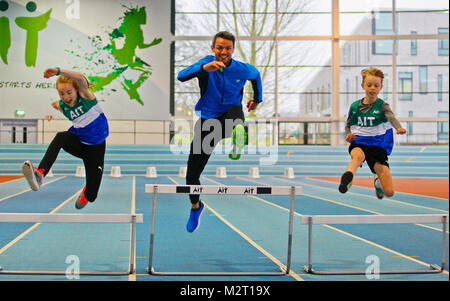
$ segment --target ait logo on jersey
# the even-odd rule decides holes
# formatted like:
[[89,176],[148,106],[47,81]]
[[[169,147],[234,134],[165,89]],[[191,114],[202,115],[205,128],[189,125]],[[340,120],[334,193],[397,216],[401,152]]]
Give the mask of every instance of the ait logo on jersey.
[[358,120],[357,125],[360,126],[373,126],[373,120],[376,118],[374,117],[367,117],[365,116],[362,118],[358,116]]
[[84,111],[82,106],[79,106],[81,107],[77,107],[74,111],[73,109],[70,113],[70,116],[72,120],[79,117],[84,114]]

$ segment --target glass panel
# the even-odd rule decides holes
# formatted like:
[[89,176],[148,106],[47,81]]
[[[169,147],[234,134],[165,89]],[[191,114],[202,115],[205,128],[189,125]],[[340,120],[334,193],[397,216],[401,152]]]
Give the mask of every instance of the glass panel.
[[294,35],[298,36],[302,35],[306,36],[311,35],[331,35],[331,1],[325,0],[305,1],[279,0],[279,6],[280,16],[279,35],[288,36]]
[[[438,43],[438,55],[443,56],[448,56],[449,54],[449,40],[447,39],[443,39],[445,40],[439,40]],[[449,32],[448,27],[446,28],[438,28],[438,34],[448,34]]]
[[[437,111],[444,110],[446,105],[448,108],[448,76],[449,72],[448,65],[448,56],[439,56],[437,51],[438,45],[438,40],[425,40],[417,39],[418,56],[411,56],[410,51],[410,40],[399,41],[399,54],[397,58],[398,84],[397,91],[398,91],[397,116],[403,117],[407,117],[408,108],[414,110],[414,116],[419,117],[436,117]],[[410,94],[399,94],[403,91]],[[406,103],[401,100],[409,100]]]
[[212,54],[211,47],[212,41],[206,41],[184,40],[182,41],[175,41],[175,65],[183,68],[195,63],[202,58],[207,55]]
[[[436,144],[437,142],[442,144],[444,143],[448,143],[448,135],[445,141],[445,134],[439,139],[438,128],[440,123],[434,122],[410,122],[415,132],[411,135],[408,134],[404,135],[395,135],[396,145],[409,145],[407,144],[419,145]],[[408,130],[406,122],[402,124],[403,128]],[[417,113],[414,117],[419,117]]]
[[286,123],[284,122],[279,124],[279,144],[304,144],[303,137],[303,128],[300,123]]
[[217,8],[216,7],[216,3],[215,1],[205,0],[194,0],[196,1],[188,0],[176,0],[176,13],[196,12],[205,13],[216,12]]
[[399,84],[399,88],[397,92],[398,94],[398,99],[401,100],[411,100],[413,99],[412,94],[413,96],[413,73],[411,72],[399,72],[398,74]]
[[309,123],[308,126],[308,144],[331,144],[331,127],[329,123]]
[[445,64],[448,69],[448,63],[449,61],[448,56],[442,56],[438,55],[438,48],[439,40],[431,40],[429,39],[425,40],[417,39],[417,45],[418,55],[413,57],[410,53],[410,46],[411,40],[400,40],[398,44],[399,46],[398,54],[397,59],[397,63],[399,66],[404,65],[438,65],[444,67]]
[[419,66],[419,92],[423,94],[426,94],[428,90],[428,70],[427,66]]
[[[429,1],[396,0],[396,5],[398,20],[398,34],[409,34],[411,30],[417,31],[418,34],[436,34],[438,27],[448,27],[448,13],[449,5],[448,1],[437,0]],[[420,19],[420,23],[416,21]]]
[[[438,142],[444,142],[448,143],[449,139],[449,123],[447,122],[439,122],[438,125]],[[438,117],[449,117],[449,112],[447,111],[442,111],[438,112]]]
[[[414,109],[414,117],[435,117],[438,111],[445,110],[448,108],[448,89],[442,92],[443,101],[439,101],[438,97],[440,93],[438,89],[438,75],[444,73],[445,80],[448,84],[448,68],[444,67],[445,66],[428,65],[428,93],[421,93],[419,81],[420,66],[402,66],[398,68],[398,78],[399,82],[398,89],[398,98],[396,115],[400,117],[408,117],[408,110]],[[401,100],[409,100],[405,102]]]
[[[340,35],[362,35],[383,34],[387,33],[373,33],[373,21],[381,17],[383,21],[379,25],[381,30],[392,30],[392,19],[384,18],[387,14],[391,15],[392,7],[392,0],[386,0],[374,1],[372,0],[339,0],[340,18],[339,16],[340,24]],[[390,35],[393,32],[389,32]]]
[[176,41],[174,78],[175,104],[175,116],[194,116],[194,107],[200,96],[200,91],[197,80],[190,80],[185,82],[181,82],[176,79],[179,72],[183,69],[199,60],[210,53],[210,49],[211,41]]
[[201,35],[214,35],[217,31],[217,9],[215,6],[215,2],[211,4],[211,1],[203,0],[190,1],[188,0],[176,0],[175,28],[175,34],[183,36],[190,35],[196,36]]
[[274,141],[273,140],[273,131],[274,126],[272,123],[268,122],[255,122],[249,121],[248,123],[249,141],[248,140],[249,145],[268,146],[273,145]]
[[330,123],[308,123],[298,122],[300,123],[292,122],[279,122],[279,129],[280,133],[279,138],[279,144],[298,144],[302,145],[311,144],[331,144]]
[[[410,44],[411,48],[411,50],[410,54],[413,56],[417,55],[417,40],[411,40]],[[417,32],[415,31],[411,31],[412,36],[413,35],[417,34]]]
[[[407,125],[407,135],[413,135],[413,122],[408,122]],[[413,111],[408,111],[408,117],[413,117],[414,114]]]
[[[372,66],[380,69],[385,73],[384,86],[379,96],[392,105],[396,117],[434,117],[440,112],[448,112],[448,39],[439,40],[417,39],[415,35],[448,33],[448,1],[439,0],[428,2],[396,0],[397,34],[412,35],[411,39],[394,41],[398,44],[396,61],[397,69],[396,77],[392,75],[392,40],[341,40],[340,93],[340,116],[345,117],[352,102],[364,96],[361,86],[361,70]],[[280,117],[310,117],[331,116],[332,89],[331,41],[279,41],[278,113]],[[221,0],[217,1],[203,0],[177,0],[177,35],[212,35],[224,29],[243,36],[274,36],[275,22],[275,0]],[[339,4],[340,12],[340,35],[392,35],[392,0],[340,0]],[[279,36],[331,35],[331,0],[305,1],[279,0],[280,21]],[[260,70],[263,77],[264,103],[258,107],[257,116],[272,117],[275,111],[275,53],[273,41],[247,41],[238,39],[238,46],[234,54],[235,59],[252,63]],[[320,133],[329,133],[329,124],[313,123],[289,123],[280,127],[284,127],[284,137],[280,134],[280,143],[316,143]],[[176,72],[210,53],[210,41],[176,41]],[[414,129],[414,135],[397,136],[400,142],[412,143],[437,142],[440,123],[411,122],[402,126]],[[198,82],[181,83],[175,81],[176,112],[192,113],[192,109],[199,97]],[[252,96],[251,85],[247,85],[244,94],[244,103]],[[392,92],[394,85],[397,91],[395,104]],[[396,86],[391,82],[396,78]]]
[[[241,0],[235,0],[233,1],[220,1],[220,29],[229,31],[234,33],[238,36],[254,36],[275,35],[275,1],[257,0],[253,1]],[[215,5],[215,1],[212,1]]]
[[306,116],[330,116],[331,110],[331,43],[328,41],[279,41],[279,114],[283,117]]
[[[374,29],[373,33],[376,35],[388,35],[393,34],[392,17],[392,12],[377,12],[379,13],[374,13],[372,23],[373,21],[373,29]],[[393,42],[392,40],[376,40],[372,42],[373,44],[373,54],[392,54],[392,50]]]
[[[274,56],[275,58],[274,41],[255,41],[237,40],[233,58],[241,61],[250,63],[260,71],[263,89],[263,102],[258,107],[256,111],[256,116],[263,117],[270,117],[274,115],[275,68],[274,67],[275,63]],[[251,82],[247,82],[244,92],[243,104],[244,108],[248,100],[253,98],[253,92]],[[247,114],[246,110],[243,111]]]
[[347,117],[349,108],[351,103],[364,97],[365,93],[361,86],[362,81],[361,70],[371,67],[375,67],[384,72],[383,88],[380,92],[379,97],[390,103],[392,93],[391,89],[392,85],[392,56],[380,56],[372,54],[372,43],[368,40],[353,40],[349,41],[341,41],[340,52],[341,56],[340,79],[340,117]]

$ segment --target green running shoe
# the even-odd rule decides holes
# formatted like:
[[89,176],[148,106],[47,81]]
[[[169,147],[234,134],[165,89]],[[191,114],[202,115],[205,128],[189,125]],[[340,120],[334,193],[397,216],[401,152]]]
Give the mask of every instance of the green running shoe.
[[229,158],[233,160],[237,160],[240,159],[242,149],[243,149],[247,141],[247,135],[244,127],[242,124],[238,124],[233,130],[232,139],[233,144],[232,149],[229,154]]

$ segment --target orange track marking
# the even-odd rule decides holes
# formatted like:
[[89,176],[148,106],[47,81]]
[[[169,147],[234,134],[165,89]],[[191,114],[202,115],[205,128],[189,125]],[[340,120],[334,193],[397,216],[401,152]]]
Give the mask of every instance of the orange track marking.
[[[410,178],[397,178],[393,177],[394,187],[395,192],[402,192],[434,197],[444,198],[449,199],[449,179]],[[353,181],[353,185],[361,186],[371,188],[373,188],[373,178],[361,177],[356,176]],[[319,180],[324,180],[339,183],[340,181],[340,177],[310,177]]]
[[23,176],[0,176],[0,183],[4,183],[7,182],[21,178],[23,178]]

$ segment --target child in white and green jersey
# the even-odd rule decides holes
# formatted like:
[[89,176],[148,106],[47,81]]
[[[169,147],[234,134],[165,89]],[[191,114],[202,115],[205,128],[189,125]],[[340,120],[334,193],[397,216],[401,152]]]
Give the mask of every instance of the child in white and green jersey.
[[58,155],[61,148],[67,152],[83,160],[86,172],[86,184],[75,202],[75,206],[78,210],[82,208],[89,202],[94,202],[97,197],[103,173],[106,143],[105,141],[109,133],[108,123],[106,117],[98,103],[95,97],[89,89],[90,84],[86,78],[80,73],[68,70],[62,70],[59,68],[50,68],[44,71],[44,77],[48,78],[59,75],[56,85],[60,100],[52,103],[52,106],[59,111],[74,124],[66,131],[57,133],[48,148],[38,167],[34,167],[30,161],[23,162],[22,170],[32,190],[37,191],[42,184],[44,178],[50,170]]
[[348,115],[346,127],[346,141],[350,143],[349,150],[352,159],[341,178],[341,182],[339,188],[340,193],[344,193],[351,187],[353,178],[358,168],[365,160],[374,175],[374,184],[377,197],[381,199],[385,195],[389,197],[394,195],[393,183],[388,162],[388,156],[391,152],[393,147],[393,132],[392,127],[396,128],[396,134],[405,134],[406,130],[403,128],[395,117],[388,104],[378,97],[378,95],[382,88],[384,75],[382,71],[376,68],[365,69],[361,73],[363,78],[362,87],[365,91],[365,97],[352,103]]

